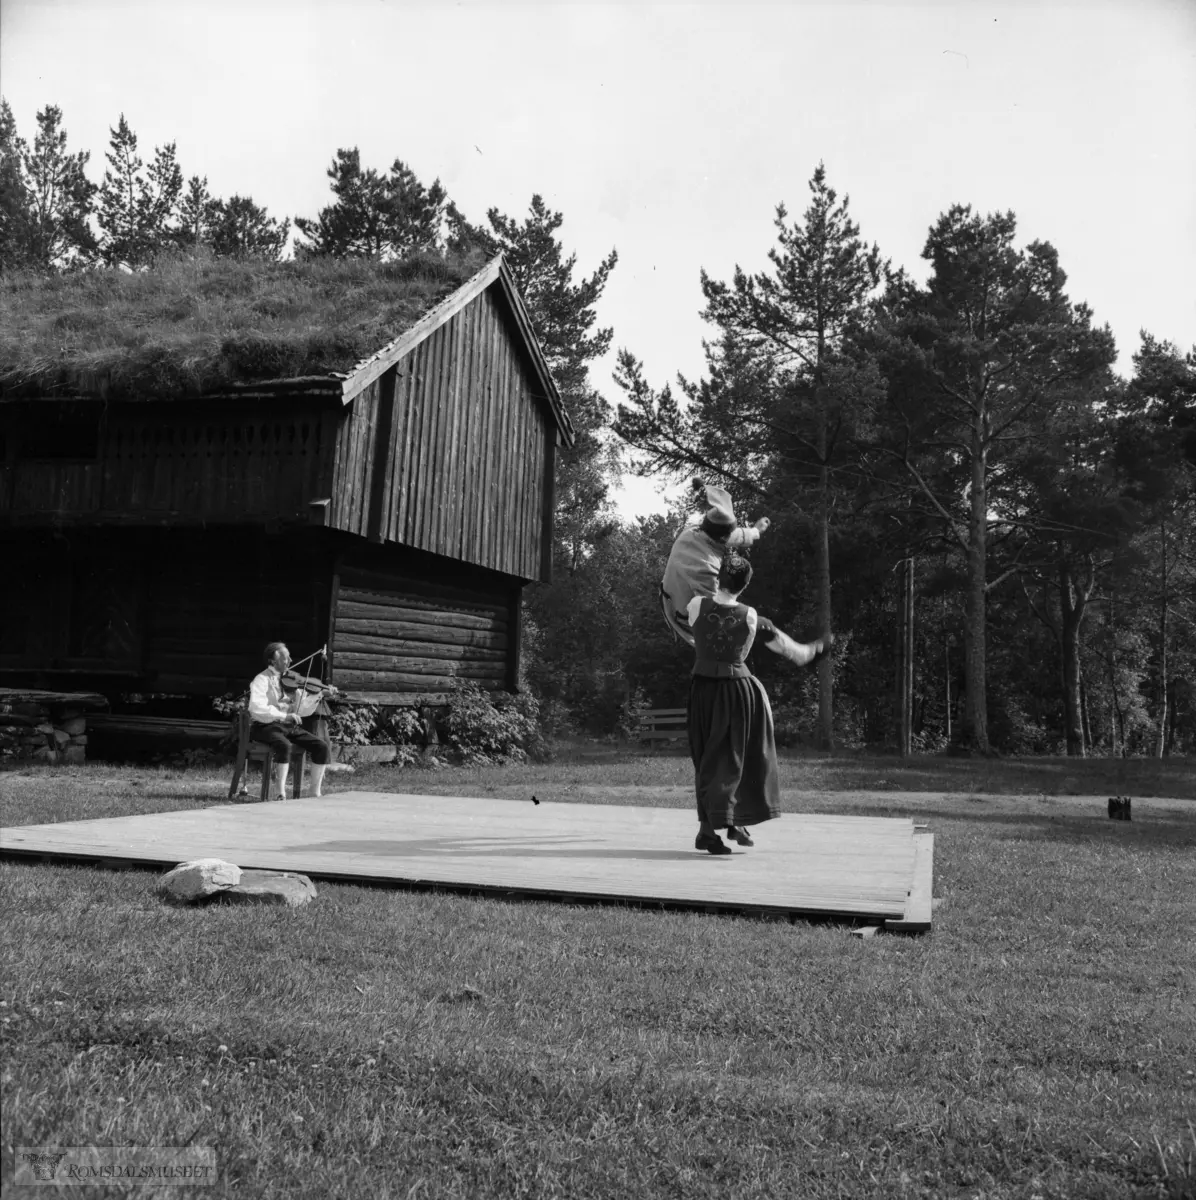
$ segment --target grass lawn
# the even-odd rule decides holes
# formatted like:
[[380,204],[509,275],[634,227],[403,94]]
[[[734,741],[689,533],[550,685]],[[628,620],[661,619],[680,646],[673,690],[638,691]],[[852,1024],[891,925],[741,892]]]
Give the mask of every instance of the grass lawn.
[[[219,1180],[199,1195],[247,1197],[956,1197],[1196,1197],[1196,765],[1187,761],[783,759],[786,810],[917,816],[935,831],[935,928],[928,936],[855,938],[843,927],[611,906],[578,906],[328,884],[305,910],[169,907],[156,898],[153,873],[5,862],[1,864],[2,1188],[10,1194],[17,1146],[214,1146]],[[330,779],[333,791],[347,788],[689,806],[690,768],[685,758],[576,746],[548,765],[438,771],[377,767]],[[97,766],[0,772],[0,821],[7,825],[221,804],[229,772]],[[1133,796],[1133,822],[1109,822],[1104,800],[1115,793]]]

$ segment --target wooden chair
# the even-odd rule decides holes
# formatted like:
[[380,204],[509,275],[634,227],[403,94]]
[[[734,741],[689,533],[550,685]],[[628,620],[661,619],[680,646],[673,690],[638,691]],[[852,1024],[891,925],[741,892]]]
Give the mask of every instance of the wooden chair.
[[[262,771],[261,800],[266,802],[269,797],[272,761],[272,752],[267,745],[250,740],[250,717],[247,708],[241,708],[236,713],[237,736],[237,750],[234,771],[228,794],[230,800],[249,794],[243,778],[248,761],[260,763]],[[306,752],[293,746],[288,784],[293,780],[293,798],[300,798],[307,757]]]
[[654,743],[652,748],[666,740],[687,739],[687,710],[683,708],[647,710],[641,713],[637,735],[640,740]]

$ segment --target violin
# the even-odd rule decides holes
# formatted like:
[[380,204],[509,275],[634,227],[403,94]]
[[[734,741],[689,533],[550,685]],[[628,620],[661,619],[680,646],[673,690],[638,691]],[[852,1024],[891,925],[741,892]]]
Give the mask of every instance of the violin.
[[292,666],[280,676],[280,684],[285,693],[300,694],[300,703],[308,697],[315,697],[320,700],[338,695],[340,691],[336,686],[311,677],[309,667],[307,676],[300,674],[296,667],[318,656],[326,658],[326,645]]
[[318,679],[309,677],[305,677],[293,669],[289,669],[280,678],[280,684],[283,690],[289,693],[301,691],[308,695],[314,695],[322,697],[339,695],[339,689],[334,685],[325,683]]

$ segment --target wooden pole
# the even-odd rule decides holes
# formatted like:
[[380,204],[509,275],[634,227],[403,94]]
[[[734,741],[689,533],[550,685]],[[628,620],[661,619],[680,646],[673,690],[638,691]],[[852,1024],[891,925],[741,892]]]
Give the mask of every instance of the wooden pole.
[[914,560],[911,556],[904,561],[903,599],[902,691],[901,714],[901,752],[903,757],[908,757],[912,752],[913,690],[914,673],[913,666],[914,642]]
[[944,619],[943,631],[944,653],[945,710],[946,714],[945,727],[946,742],[950,745],[952,730],[951,689],[949,643],[949,633]]

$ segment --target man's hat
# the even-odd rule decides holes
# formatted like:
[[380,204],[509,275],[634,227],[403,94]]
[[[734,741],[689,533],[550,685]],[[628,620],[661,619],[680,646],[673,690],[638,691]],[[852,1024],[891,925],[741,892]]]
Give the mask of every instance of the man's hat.
[[709,507],[705,515],[705,520],[711,525],[735,528],[737,521],[734,514],[731,498],[727,490],[714,486],[707,486],[705,490],[706,498]]

